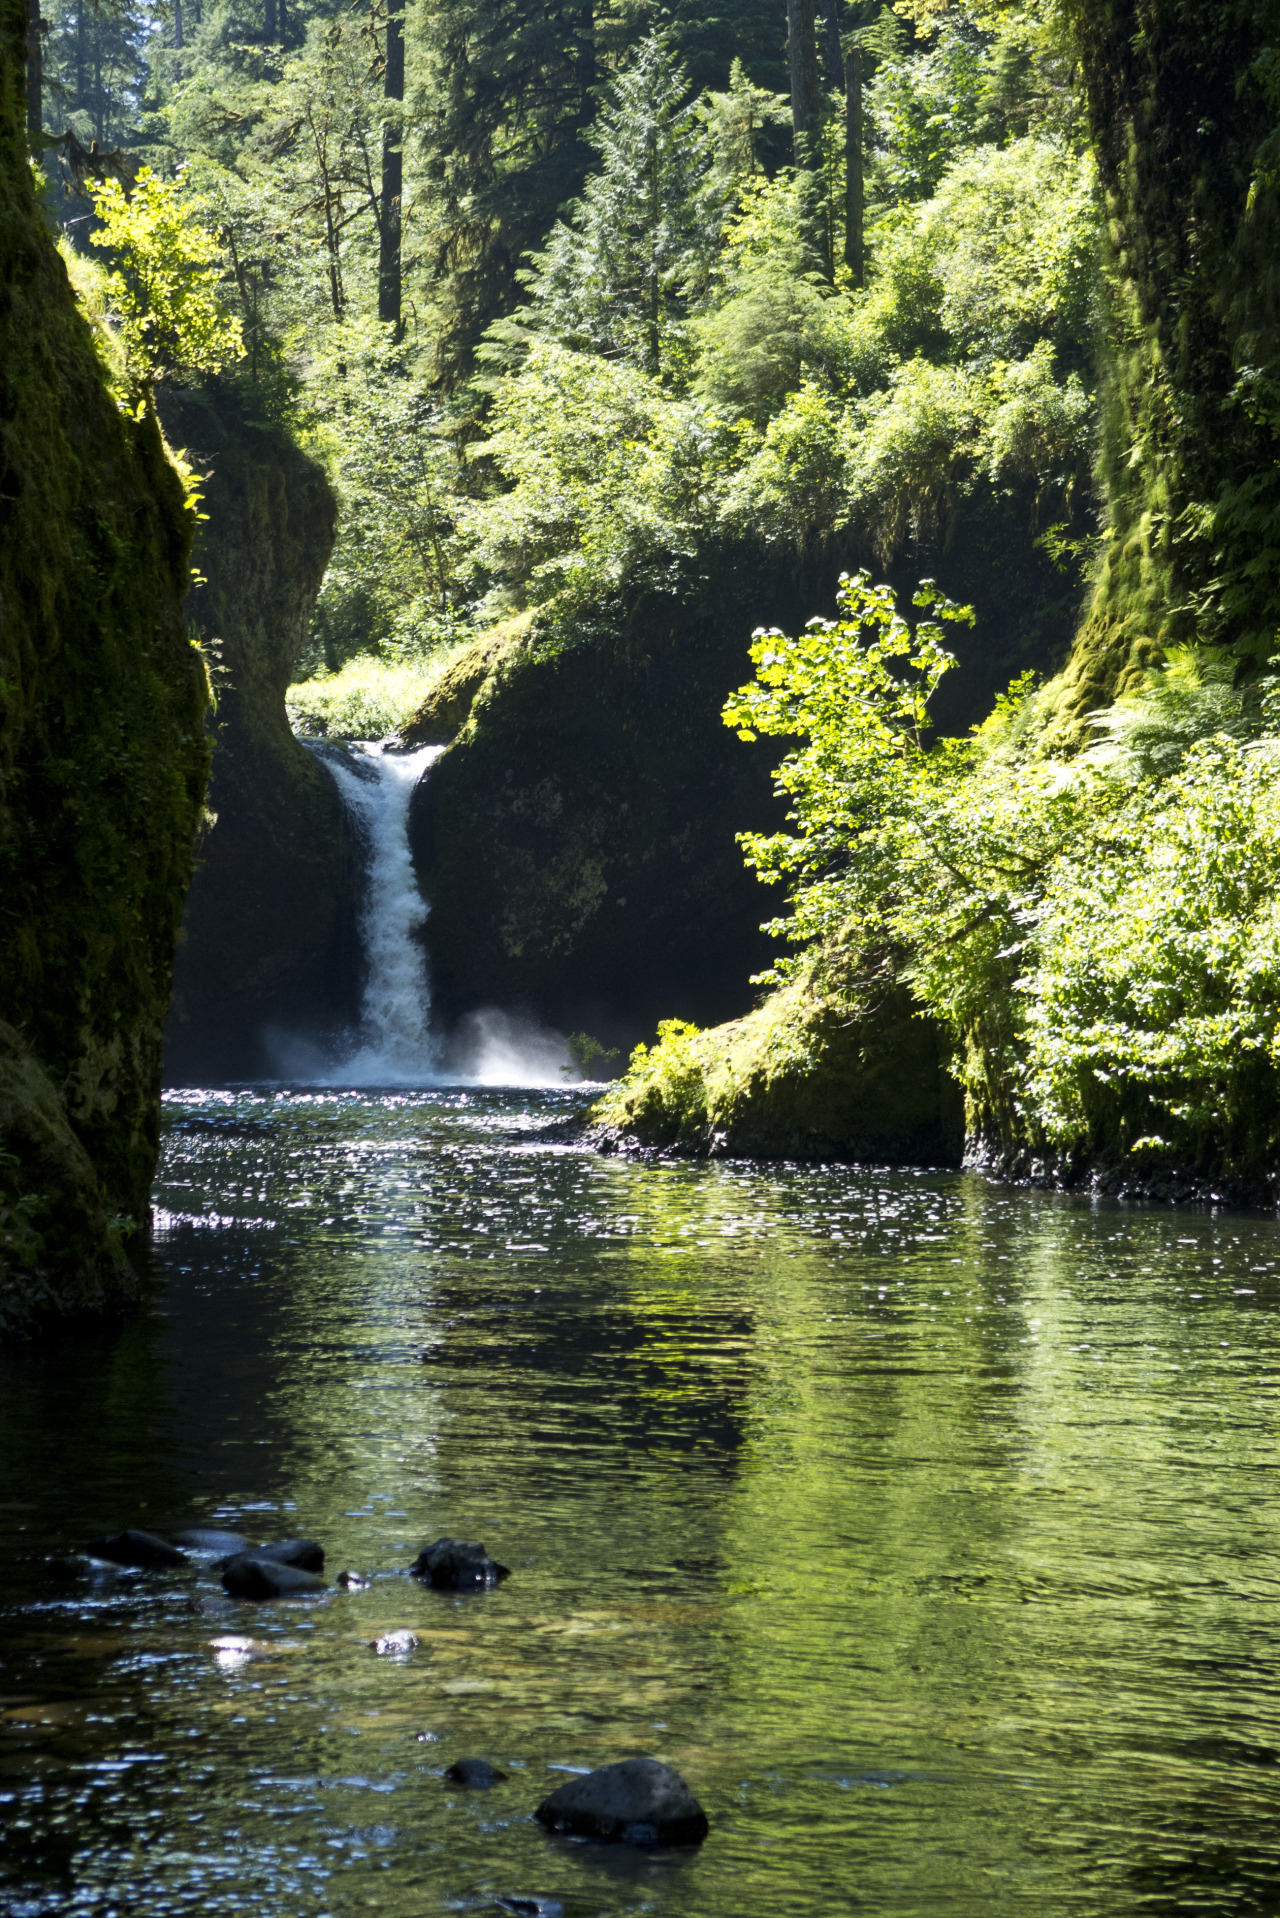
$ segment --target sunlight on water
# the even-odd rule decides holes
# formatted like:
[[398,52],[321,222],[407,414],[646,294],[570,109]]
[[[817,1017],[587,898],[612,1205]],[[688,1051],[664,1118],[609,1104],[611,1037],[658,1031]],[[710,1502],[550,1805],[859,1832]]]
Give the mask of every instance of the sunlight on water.
[[[0,1908],[9,1913],[417,1914],[500,1911],[506,1896],[555,1901],[568,1917],[743,1918],[743,1914],[1078,1918],[1190,1913],[1270,1918],[1280,1909],[1280,1479],[1280,1249],[1275,1221],[1108,1208],[992,1189],[974,1178],[725,1164],[639,1165],[548,1143],[581,1094],[276,1090],[171,1096],[154,1313],[120,1332],[8,1354],[1,1366]],[[102,1529],[204,1522],[267,1538],[308,1534],[368,1583],[309,1604],[231,1604],[205,1562],[168,1575],[85,1571],[61,1560]],[[641,1752],[670,1759],[706,1804],[712,1833],[696,1854],[641,1853],[548,1839],[530,1813],[570,1770]],[[513,1575],[481,1598],[424,1591],[404,1571],[422,1541],[446,1532],[481,1539]],[[443,1776],[460,1756],[485,1756],[509,1775],[495,1791],[467,1794]],[[408,1630],[418,1645],[390,1658],[373,1641]]]

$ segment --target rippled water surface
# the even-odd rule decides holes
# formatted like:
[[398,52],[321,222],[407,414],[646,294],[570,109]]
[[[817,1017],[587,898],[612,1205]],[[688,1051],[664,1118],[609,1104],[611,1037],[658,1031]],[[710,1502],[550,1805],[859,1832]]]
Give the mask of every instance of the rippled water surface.
[[[575,1095],[441,1092],[390,1096],[254,1092],[175,1096],[156,1201],[163,1213],[155,1310],[122,1332],[9,1355],[0,1365],[0,1908],[7,1914],[317,1914],[497,1912],[504,1895],[558,1902],[568,1918],[1027,1914],[1280,1913],[1279,1239],[1274,1221],[1107,1208],[994,1190],[973,1177],[717,1165],[650,1166],[599,1158],[537,1136],[575,1109]],[[371,1584],[307,1604],[231,1605],[211,1572],[87,1575],[56,1562],[106,1529],[222,1523],[262,1539],[308,1533]],[[646,1751],[677,1764],[706,1805],[712,1834],[697,1853],[644,1853],[547,1838],[530,1813],[566,1773]],[[468,1598],[425,1590],[403,1574],[418,1545],[444,1532],[482,1540],[514,1573],[497,1592]],[[494,1792],[466,1794],[442,1778],[459,1756],[486,1756],[510,1775]],[[402,1659],[376,1655],[369,1641],[407,1627],[421,1643]]]

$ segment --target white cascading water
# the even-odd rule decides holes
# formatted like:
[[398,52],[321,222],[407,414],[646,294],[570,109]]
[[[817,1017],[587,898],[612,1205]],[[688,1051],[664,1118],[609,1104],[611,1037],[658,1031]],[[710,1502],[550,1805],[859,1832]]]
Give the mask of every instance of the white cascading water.
[[358,746],[350,754],[325,756],[349,809],[364,823],[370,851],[361,927],[367,970],[360,1035],[354,1052],[341,1061],[335,1075],[351,1085],[424,1084],[438,1077],[438,1058],[431,1031],[429,982],[420,933],[428,912],[416,879],[408,837],[409,802],[420,776],[444,751],[439,745],[407,753],[390,753]]
[[317,1074],[313,1047],[305,1064],[296,1046],[278,1046],[286,1076],[305,1076],[314,1082],[355,1087],[420,1086],[444,1083],[498,1086],[560,1086],[575,1076],[563,1037],[500,1010],[481,1010],[463,1020],[446,1053],[432,1027],[430,987],[421,933],[429,911],[419,889],[408,838],[409,806],[416,784],[445,748],[435,746],[408,753],[385,752],[375,745],[358,742],[346,750],[320,749],[318,755],[333,775],[347,807],[362,823],[369,852],[360,928],[367,968],[359,1034]]

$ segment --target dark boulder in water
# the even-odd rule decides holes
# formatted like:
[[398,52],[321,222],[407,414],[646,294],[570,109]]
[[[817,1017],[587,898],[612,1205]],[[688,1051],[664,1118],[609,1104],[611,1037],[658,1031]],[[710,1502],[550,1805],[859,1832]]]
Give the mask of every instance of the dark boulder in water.
[[567,1782],[538,1805],[535,1817],[551,1832],[633,1844],[685,1846],[699,1844],[709,1831],[706,1815],[683,1779],[670,1767],[654,1758],[636,1758],[607,1766]]
[[100,1537],[90,1542],[86,1550],[94,1557],[123,1567],[143,1569],[161,1569],[182,1566],[188,1562],[186,1554],[165,1540],[149,1532],[130,1528],[118,1534]]
[[261,1600],[317,1594],[328,1589],[323,1580],[300,1568],[271,1559],[260,1553],[233,1556],[222,1568],[222,1584],[227,1593],[234,1598]]
[[220,1529],[196,1527],[173,1534],[175,1543],[196,1554],[227,1558],[249,1550],[249,1540],[238,1533]]
[[447,1769],[444,1775],[446,1779],[471,1789],[488,1789],[506,1780],[507,1774],[497,1769],[486,1760],[477,1758],[464,1758],[458,1760]]
[[432,1545],[423,1547],[411,1568],[412,1575],[439,1589],[488,1589],[509,1576],[509,1568],[491,1559],[482,1544],[441,1537]]
[[293,1539],[256,1548],[255,1556],[317,1574],[323,1572],[325,1560],[324,1548],[317,1542],[309,1539]]

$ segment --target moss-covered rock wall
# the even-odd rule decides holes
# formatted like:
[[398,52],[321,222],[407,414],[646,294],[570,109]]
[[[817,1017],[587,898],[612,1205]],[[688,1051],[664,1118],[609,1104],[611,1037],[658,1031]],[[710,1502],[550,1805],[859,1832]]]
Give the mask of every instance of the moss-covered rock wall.
[[1105,200],[1107,325],[1101,470],[1107,505],[1106,537],[1094,601],[1061,683],[1062,735],[1078,734],[1085,715],[1134,680],[1169,643],[1212,639],[1266,659],[1280,627],[1280,575],[1273,558],[1280,541],[1280,394],[1274,371],[1280,347],[1280,233],[1276,182],[1280,172],[1280,74],[1275,59],[1280,10],[1277,0],[1064,0],[1081,71]]
[[136,1296],[158,1140],[162,1026],[207,768],[205,671],[186,634],[180,602],[188,580],[189,515],[154,418],[130,421],[117,409],[33,192],[24,141],[23,64],[26,12],[18,0],[0,0],[0,1330],[43,1312],[119,1306]]
[[284,702],[333,544],[337,505],[324,473],[278,426],[253,422],[236,387],[225,380],[163,401],[166,432],[202,475],[203,501],[194,562],[203,578],[187,608],[214,662],[217,705],[209,811],[179,950],[166,1052],[167,1082],[187,1084],[258,1076],[273,1069],[272,1032],[302,1036],[327,1029],[350,1012],[357,992],[352,860],[341,799],[329,771],[292,735]]
[[743,1018],[700,1033],[667,1025],[657,1046],[636,1056],[626,1077],[605,1094],[594,1117],[594,1140],[603,1150],[653,1150],[691,1155],[948,1167],[959,1165],[964,1145],[964,1110],[959,1086],[947,1070],[947,1045],[937,1023],[922,1013],[889,967],[849,979],[832,972],[820,956]]

